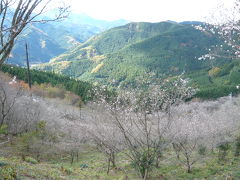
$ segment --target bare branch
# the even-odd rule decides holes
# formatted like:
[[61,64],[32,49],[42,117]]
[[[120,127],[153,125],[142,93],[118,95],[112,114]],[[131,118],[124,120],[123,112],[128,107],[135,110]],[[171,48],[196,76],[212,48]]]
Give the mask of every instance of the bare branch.
[[[0,15],[1,19],[0,26],[0,42],[1,46],[0,51],[0,67],[9,56],[14,46],[15,41],[16,39],[22,31],[26,28],[28,24],[35,23],[43,23],[53,21],[57,21],[67,17],[69,12],[69,6],[61,7],[58,8],[58,12],[56,15],[56,17],[48,19],[42,18],[42,16],[47,8],[48,4],[54,0],[49,0],[45,2],[42,0],[18,0],[20,1],[8,0],[4,1],[2,0],[0,6]],[[40,11],[39,9],[37,13],[35,11],[41,6]],[[9,13],[14,9],[13,15]],[[10,21],[7,20],[10,19]]]

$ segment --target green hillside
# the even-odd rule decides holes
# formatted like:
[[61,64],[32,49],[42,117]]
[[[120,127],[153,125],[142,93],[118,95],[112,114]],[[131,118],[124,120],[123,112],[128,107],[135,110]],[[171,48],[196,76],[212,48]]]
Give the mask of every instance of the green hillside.
[[218,40],[214,37],[209,36],[197,31],[191,27],[185,27],[172,31],[166,32],[143,41],[135,43],[131,45],[126,47],[119,52],[108,56],[109,59],[105,60],[105,65],[100,72],[95,73],[95,77],[97,77],[105,74],[109,74],[109,79],[113,79],[117,82],[122,83],[132,83],[136,77],[135,74],[133,77],[131,73],[137,73],[136,66],[144,72],[154,72],[157,77],[162,77],[173,76],[179,74],[183,72],[189,72],[201,69],[205,67],[209,67],[209,62],[202,61],[198,61],[196,57],[199,57],[206,52],[206,47],[211,47],[212,44],[217,43]]
[[74,49],[67,52],[51,60],[51,62],[69,61],[78,60],[86,58],[90,59],[97,59],[98,55],[103,55],[115,52],[129,45],[155,36],[159,34],[159,33],[163,33],[168,31],[174,29],[182,28],[183,26],[173,23],[162,22],[164,23],[131,23],[124,26],[113,28],[102,33],[92,38],[83,44],[78,46]]
[[53,71],[65,74],[75,78],[86,80],[93,82],[115,86],[124,86],[133,85],[136,83],[136,79],[147,72],[154,72],[157,77],[165,77],[172,76],[186,72],[190,72],[210,67],[213,65],[224,64],[225,59],[219,59],[215,62],[203,61],[199,61],[198,58],[202,55],[208,53],[208,49],[217,44],[222,42],[214,35],[201,32],[188,24],[181,24],[173,22],[149,23],[140,22],[142,23],[130,23],[126,25],[110,29],[96,36],[74,49],[51,60],[51,62],[34,67],[38,69]]
[[198,97],[206,99],[213,99],[224,96],[231,95],[229,94],[235,95],[239,93],[240,91],[239,87],[240,85],[240,59],[235,59],[237,60],[230,60],[225,64],[220,66],[216,66],[212,68],[208,68],[193,72],[185,75],[185,77],[190,78],[192,86],[200,90],[198,92],[195,97]]
[[95,47],[97,51],[101,54],[112,53],[129,45],[138,42],[142,41],[160,34],[168,32],[173,30],[177,30],[183,28],[183,26],[179,25],[179,24],[166,22],[158,23],[145,23],[141,22],[139,23],[131,23],[124,26],[114,28],[104,32],[85,43],[81,48],[84,47],[91,46]]

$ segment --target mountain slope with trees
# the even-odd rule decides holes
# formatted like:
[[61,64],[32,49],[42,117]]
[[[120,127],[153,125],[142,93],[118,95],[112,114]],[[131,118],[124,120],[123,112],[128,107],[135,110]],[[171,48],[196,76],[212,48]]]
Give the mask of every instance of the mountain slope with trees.
[[[73,79],[69,77],[52,73],[50,72],[45,72],[34,70],[30,70],[31,76],[31,83],[34,85],[42,87],[51,85],[54,88],[60,88],[60,91],[69,91],[73,93],[74,93],[80,97],[82,102],[84,103],[92,99],[93,97],[91,92],[92,92],[93,87],[90,83]],[[28,83],[27,69],[19,67],[7,65],[3,65],[0,69],[0,71],[7,73],[13,77],[14,75],[18,80],[22,80],[26,83]],[[60,95],[61,98],[65,95]],[[40,90],[44,88],[39,88],[39,90]],[[51,92],[51,87],[49,89]],[[54,94],[54,89],[52,93]]]
[[126,25],[114,28],[104,32],[96,36],[74,49],[54,58],[48,63],[37,66],[38,69],[54,71],[68,75],[72,77],[115,86],[123,86],[134,85],[136,79],[143,75],[145,73],[154,73],[156,77],[164,77],[178,75],[184,72],[190,72],[213,66],[215,64],[222,64],[226,61],[220,58],[216,61],[199,61],[198,58],[205,54],[213,47],[217,44],[223,43],[219,38],[212,34],[203,32],[194,28],[192,25],[172,22],[153,23],[130,23]]

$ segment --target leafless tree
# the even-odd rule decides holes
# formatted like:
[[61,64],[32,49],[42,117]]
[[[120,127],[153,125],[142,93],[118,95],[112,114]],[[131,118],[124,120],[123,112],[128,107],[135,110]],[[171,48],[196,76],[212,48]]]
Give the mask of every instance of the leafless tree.
[[140,89],[120,92],[117,96],[106,96],[107,92],[102,95],[96,92],[97,96],[100,100],[100,106],[105,108],[107,112],[111,114],[113,123],[117,128],[123,138],[123,142],[127,150],[126,153],[127,157],[132,161],[142,178],[147,179],[149,175],[149,172],[155,163],[159,158],[163,150],[169,142],[171,134],[169,134],[172,122],[171,111],[171,107],[180,103],[191,96],[193,92],[192,89],[187,87],[187,82],[180,78],[175,81],[163,83],[158,85],[149,86],[147,91]]
[[[64,151],[68,153],[70,156],[70,161],[72,165],[76,160],[78,163],[79,159],[79,152],[80,152],[82,148],[81,147],[84,143],[88,143],[86,141],[86,135],[87,137],[86,130],[81,129],[81,127],[79,124],[72,122],[68,122],[67,125],[67,127],[65,127],[65,131],[63,132],[65,135],[66,136],[62,138],[62,142],[66,144],[62,146],[65,146]],[[79,132],[80,131],[82,132]],[[90,137],[89,138],[90,140]]]
[[8,132],[11,134],[15,135],[20,133],[29,132],[35,130],[38,122],[41,120],[41,113],[43,112],[43,108],[40,103],[34,101],[32,96],[25,92],[23,96],[17,98],[13,108],[14,108],[14,111],[12,111],[11,116],[7,124],[8,124]]
[[63,6],[65,7],[59,7],[55,17],[50,19],[43,18],[43,15],[47,9],[47,7],[52,0],[15,0],[0,0],[0,18],[1,16],[0,25],[0,62],[0,67],[9,56],[14,46],[16,39],[22,31],[26,28],[28,24],[37,22],[41,22],[56,21],[66,17],[68,15],[68,11],[69,7]]
[[192,139],[191,141],[191,136],[190,138],[187,134],[184,139],[184,137],[183,137],[174,143],[173,143],[175,151],[177,152],[177,159],[187,168],[187,172],[190,173],[192,169],[192,166],[197,162],[199,157],[196,157],[196,154],[198,146],[198,139]]
[[110,168],[117,168],[116,157],[118,152],[119,152],[124,148],[123,145],[123,140],[121,135],[118,130],[113,123],[112,118],[113,120],[113,116],[105,110],[103,106],[99,106],[93,103],[89,104],[88,104],[87,108],[84,108],[85,112],[88,111],[89,113],[88,118],[82,118],[82,125],[81,123],[82,128],[81,129],[86,131],[86,132],[95,145],[96,145],[97,149],[105,155],[107,159],[107,174],[108,172],[109,174]]
[[200,161],[204,161],[204,156],[198,152],[199,148],[204,147],[207,151],[216,149],[220,145],[226,142],[232,142],[235,138],[239,129],[239,111],[238,113],[239,105],[239,98],[232,98],[226,97],[215,101],[193,102],[182,104],[179,106],[173,108],[174,113],[172,118],[174,119],[173,124],[171,129],[170,129],[175,136],[173,140],[173,148],[176,153],[177,158],[182,165],[186,167],[187,172],[191,172],[191,170],[196,163]]
[[[20,96],[21,92],[21,88],[17,87],[17,84],[15,88],[10,86],[9,82],[7,82],[0,80],[0,126],[1,128],[4,123],[8,123],[6,121],[10,118],[10,114],[13,110],[14,105],[16,102],[16,98],[18,98]],[[14,84],[13,85],[14,87]]]

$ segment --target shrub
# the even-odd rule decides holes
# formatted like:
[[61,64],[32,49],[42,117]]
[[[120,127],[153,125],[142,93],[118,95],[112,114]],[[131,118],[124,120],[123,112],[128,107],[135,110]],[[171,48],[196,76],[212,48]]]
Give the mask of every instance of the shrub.
[[38,162],[38,161],[31,157],[27,157],[26,156],[25,161],[32,164],[37,164]]
[[234,155],[237,157],[238,156],[240,156],[240,135],[236,140],[235,147],[235,151]]
[[4,162],[0,162],[0,167],[7,166],[8,164]]
[[205,146],[201,145],[200,144],[198,151],[199,155],[206,155],[207,148]]
[[149,172],[154,165],[155,156],[153,156],[149,155],[147,151],[146,152],[142,152],[140,155],[140,152],[134,160],[133,160],[132,164],[135,169],[139,172],[142,178],[147,177],[146,174],[147,173]]
[[86,164],[81,164],[80,167],[83,168],[88,168],[88,165]]
[[70,168],[64,167],[62,165],[61,170],[62,172],[68,175],[72,174],[73,172],[74,174],[74,170]]
[[224,142],[218,145],[219,152],[218,157],[219,162],[220,161],[226,161],[226,158],[228,154],[229,149],[230,151],[231,146],[229,142]]
[[65,97],[65,90],[55,87],[49,87],[46,89],[47,95],[49,98],[57,98],[64,99]]
[[6,126],[5,124],[1,126],[0,129],[0,134],[7,134],[7,128],[8,130],[7,124]]
[[13,166],[8,165],[6,166],[4,166],[0,168],[0,178],[6,180],[15,180],[17,177],[17,173],[15,169],[16,168],[11,167]]
[[229,95],[231,93],[234,95],[239,93],[240,91],[235,87],[237,86],[227,86],[221,85],[223,86],[206,87],[202,89],[199,90],[201,91],[198,91],[194,97],[202,98],[203,99],[214,99],[225,96]]
[[81,107],[81,106],[83,103],[80,97],[80,96],[77,95],[69,92],[66,92],[65,96],[65,100],[71,105],[72,105],[76,106]]
[[230,82],[231,82],[235,84],[240,84],[240,77],[239,79],[240,75],[240,72],[238,71],[234,71],[230,73],[230,78],[229,76]]
[[232,63],[230,64],[228,64],[224,65],[218,75],[219,76],[224,76],[229,74],[231,70],[234,66],[234,64]]
[[218,75],[221,71],[222,70],[218,67],[216,67],[212,68],[209,72],[208,70],[208,73],[210,77],[214,77],[218,76]]
[[21,136],[19,136],[17,147],[19,152],[20,152],[23,160],[25,160],[25,158],[30,152],[31,148],[30,148],[34,141],[35,141],[36,133],[34,132],[29,132],[27,133],[21,134]]

